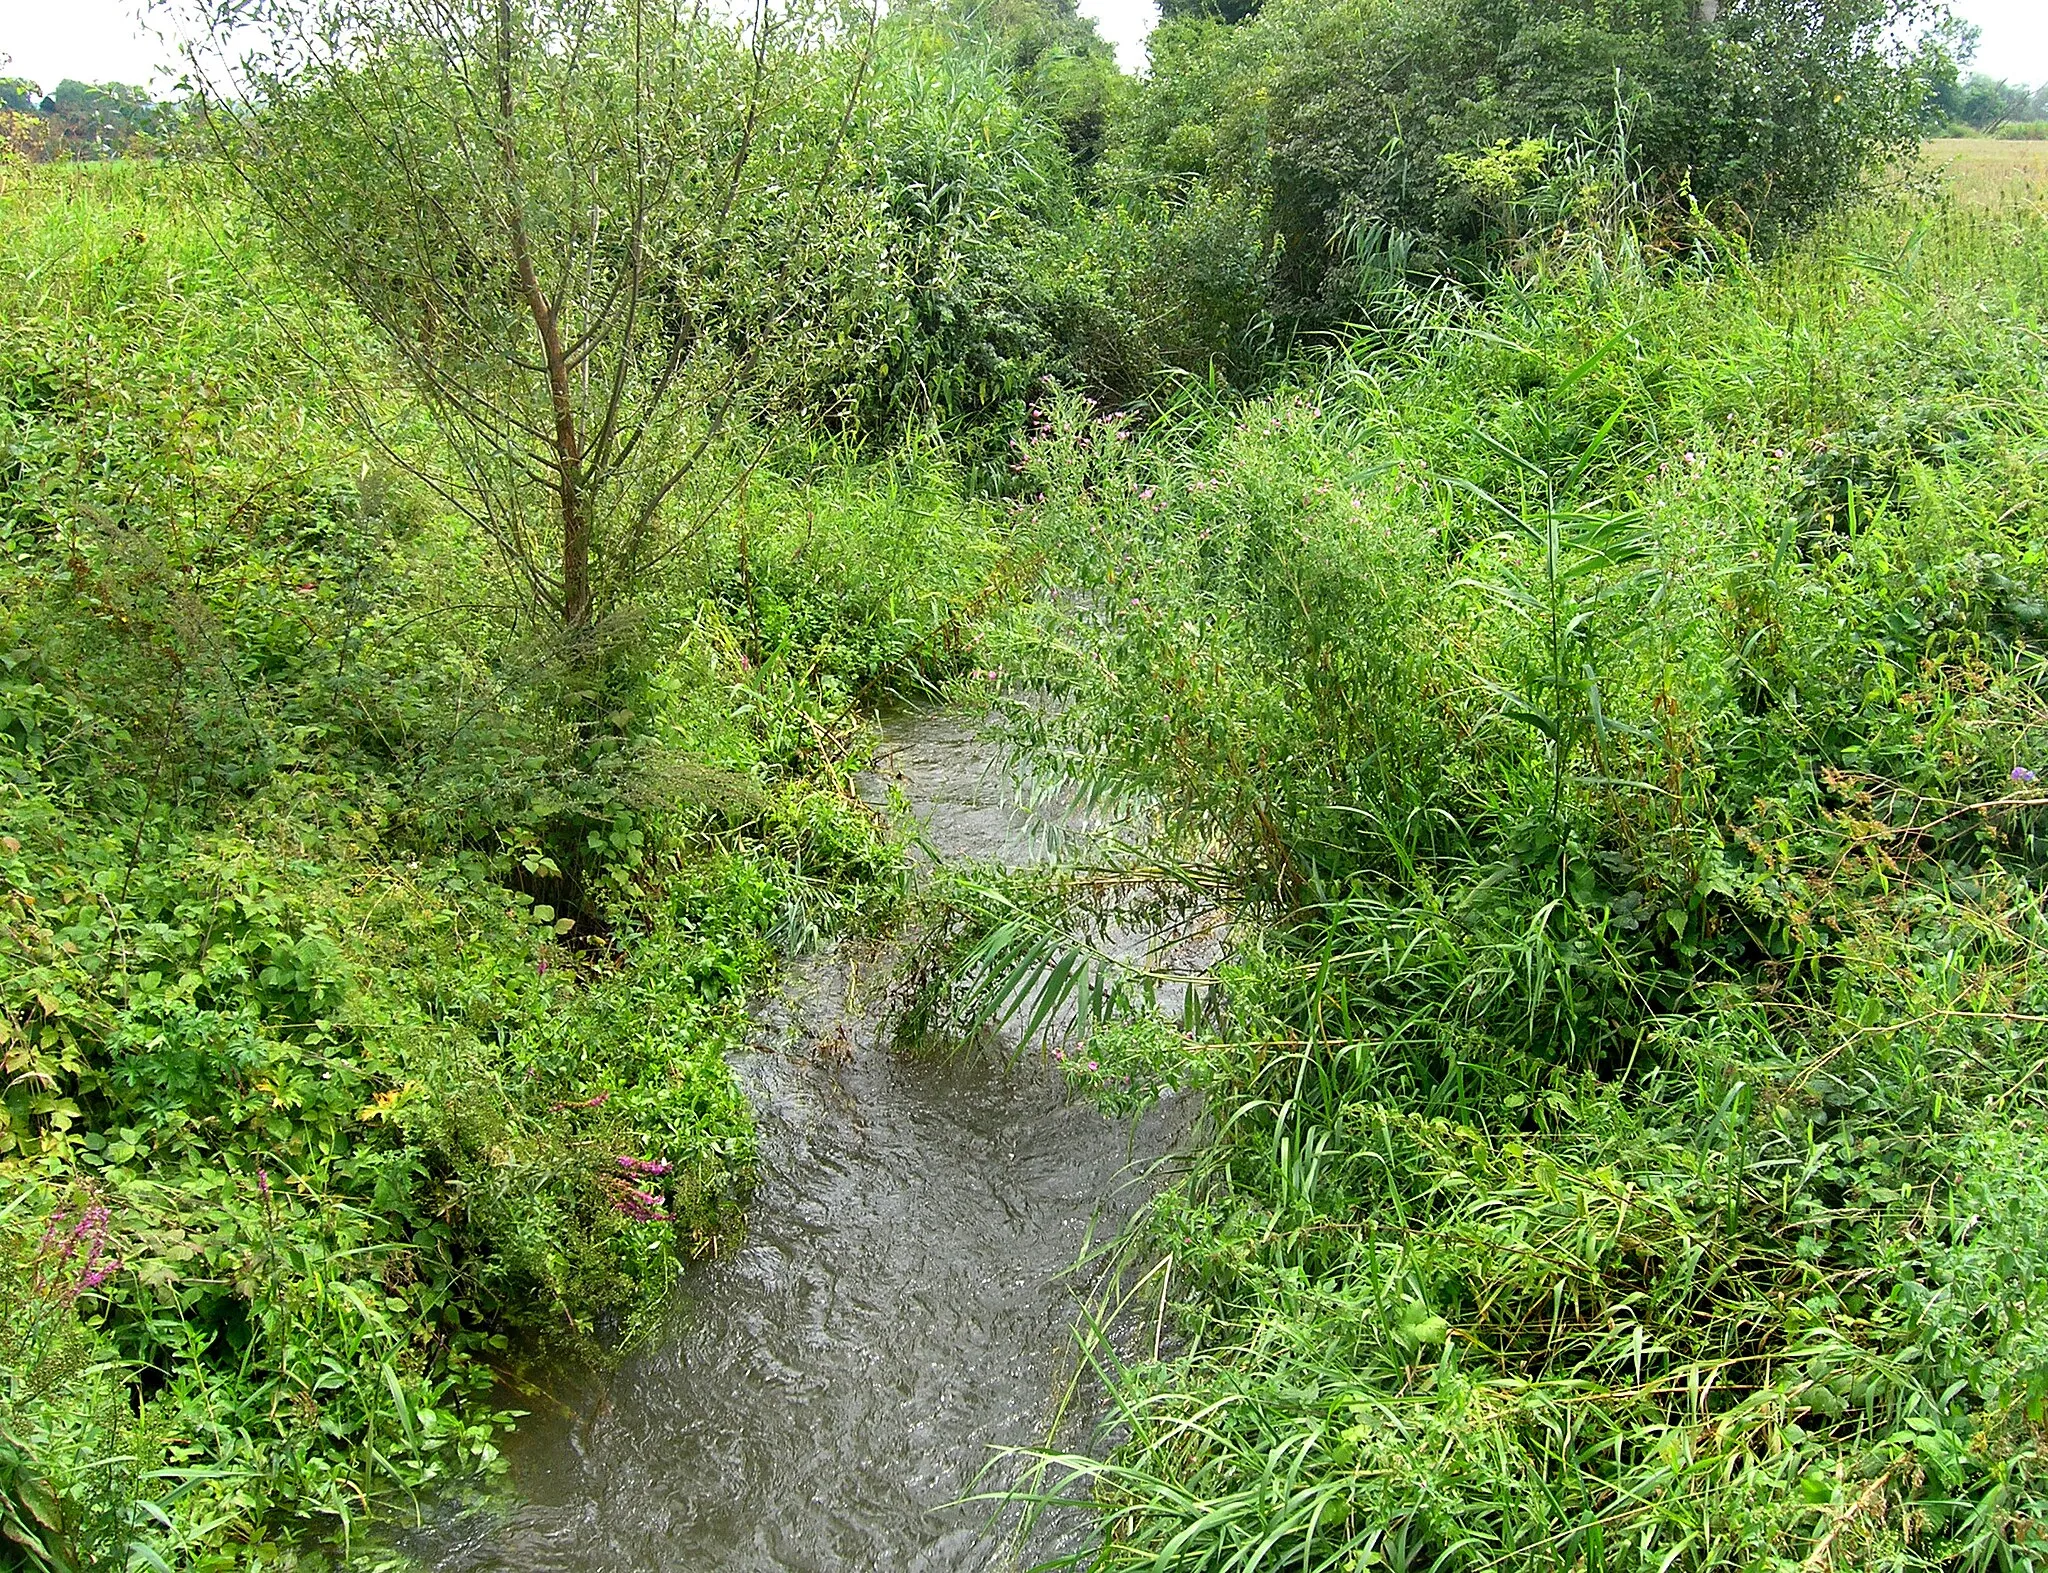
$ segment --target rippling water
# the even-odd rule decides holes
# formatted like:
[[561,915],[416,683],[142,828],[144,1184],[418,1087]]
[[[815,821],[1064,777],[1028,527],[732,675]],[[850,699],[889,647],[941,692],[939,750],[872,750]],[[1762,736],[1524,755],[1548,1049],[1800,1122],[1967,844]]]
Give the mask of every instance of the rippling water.
[[[783,998],[762,1016],[759,1047],[735,1063],[755,1103],[763,1152],[758,1185],[739,1247],[686,1273],[665,1332],[611,1375],[559,1384],[559,1410],[527,1420],[511,1444],[513,1505],[434,1527],[410,1547],[440,1569],[681,1570],[956,1573],[1013,1566],[1020,1555],[988,1530],[984,1508],[953,1506],[999,1446],[1044,1440],[1070,1375],[1073,1317],[1084,1288],[1069,1274],[1088,1242],[1123,1221],[1177,1117],[1169,1105],[1135,1130],[1068,1102],[1055,1077],[986,1058],[934,1064],[893,1054],[860,1004],[859,967],[844,955],[797,967]],[[879,802],[893,778],[942,856],[1023,861],[1036,845],[1029,823],[966,723],[930,714],[892,723],[879,777],[863,786]]]

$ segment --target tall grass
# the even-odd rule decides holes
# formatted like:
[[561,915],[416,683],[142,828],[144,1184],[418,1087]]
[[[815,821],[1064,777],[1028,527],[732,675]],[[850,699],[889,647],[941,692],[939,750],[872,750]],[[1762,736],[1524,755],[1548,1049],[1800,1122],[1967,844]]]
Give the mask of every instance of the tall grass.
[[[1589,257],[1534,267],[1476,308],[1445,310],[1408,354],[1334,353],[1295,389],[1214,421],[1197,440],[1133,437],[1069,411],[1033,449],[1039,540],[1062,577],[1015,633],[1011,659],[1062,694],[1025,723],[1025,741],[1140,805],[1235,922],[1224,1027],[1180,1042],[1184,1071],[1208,1090],[1212,1144],[1149,1216],[1159,1336],[1090,1344],[1115,1398],[1101,1454],[1042,1455],[1024,1502],[1085,1501],[1102,1538],[1074,1566],[1211,1569],[2021,1568],[2041,1561],[2045,1182],[2027,1160],[2048,1100],[2048,852],[2038,774],[2048,774],[2048,484],[2048,228],[2037,211],[1936,204],[1860,212],[1769,267],[1658,274]],[[965,998],[1073,986],[1042,942],[1027,978],[987,944],[970,955]]]

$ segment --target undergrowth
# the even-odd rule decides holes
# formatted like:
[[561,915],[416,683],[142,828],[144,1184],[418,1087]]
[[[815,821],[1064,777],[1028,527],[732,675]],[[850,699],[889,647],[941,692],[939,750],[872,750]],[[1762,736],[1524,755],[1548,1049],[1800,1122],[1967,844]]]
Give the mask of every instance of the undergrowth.
[[[1102,1540],[1059,1566],[1221,1569],[2023,1568],[2044,1557],[2043,1185],[2033,1153],[2048,1105],[2047,795],[2048,493],[2048,231],[2038,210],[1932,203],[1859,212],[1774,263],[1671,272],[1607,253],[1532,259],[1477,306],[1446,304],[1411,335],[1337,349],[1266,400],[1147,432],[1058,406],[1023,452],[1051,586],[1014,625],[1004,663],[1058,696],[1016,711],[1017,741],[1157,828],[1147,865],[956,890],[952,971],[928,971],[924,1012],[1099,1030],[1062,1054],[1077,1085],[1119,1103],[1179,1078],[1205,1089],[1212,1140],[1133,1243],[1134,1303],[1165,1307],[1159,1358],[1133,1361],[1106,1335],[1088,1348],[1115,1399],[1101,1454],[1043,1454],[1012,1502],[1091,1506]],[[1065,926],[1072,893],[1124,880],[1229,923],[1232,947],[1184,1031],[1135,1027],[1170,967],[1134,970]]]
[[[846,784],[866,734],[857,704],[942,682],[967,655],[970,622],[1004,584],[999,515],[963,503],[943,462],[914,452],[868,468],[821,449],[735,477],[736,511],[690,562],[646,586],[601,678],[602,725],[572,724],[563,686],[587,682],[524,617],[488,546],[412,481],[408,450],[372,446],[343,387],[376,387],[368,342],[340,311],[276,270],[259,237],[189,169],[123,165],[0,170],[0,799],[0,1523],[10,1567],[323,1565],[356,1543],[366,1522],[493,1475],[529,1358],[601,1359],[635,1333],[683,1260],[716,1249],[734,1226],[755,1155],[751,1117],[724,1060],[775,952],[888,909],[901,861]],[[424,444],[395,405],[377,424]],[[911,539],[927,543],[920,578],[903,575]]]

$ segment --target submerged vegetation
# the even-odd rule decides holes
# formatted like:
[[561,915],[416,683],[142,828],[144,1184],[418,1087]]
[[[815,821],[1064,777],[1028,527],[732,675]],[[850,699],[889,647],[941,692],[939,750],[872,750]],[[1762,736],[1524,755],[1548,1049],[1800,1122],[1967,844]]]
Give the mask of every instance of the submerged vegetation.
[[[884,699],[1029,691],[1012,742],[1149,833],[1125,863],[935,881],[914,1026],[965,1030],[1006,1016],[1055,1044],[1077,1092],[1125,1113],[1176,1083],[1205,1093],[1206,1143],[1125,1245],[1157,1338],[1087,1345],[1113,1401],[1098,1456],[1038,1455],[1013,1503],[1080,1502],[1101,1531],[1074,1566],[1197,1569],[1999,1568],[2040,1561],[2047,1199],[2042,1177],[2048,773],[2048,220],[2035,200],[1962,200],[1897,163],[1956,72],[1911,5],[1300,0],[1173,13],[1140,80],[1059,4],[718,21],[654,3],[475,5],[285,7],[319,45],[239,60],[166,160],[0,168],[0,1536],[29,1568],[323,1566],[355,1556],[369,1521],[490,1480],[533,1357],[605,1358],[742,1216],[755,1137],[727,1059],[777,956],[898,914],[913,862],[847,785]],[[1144,968],[1088,936],[1150,918],[1190,944]]]

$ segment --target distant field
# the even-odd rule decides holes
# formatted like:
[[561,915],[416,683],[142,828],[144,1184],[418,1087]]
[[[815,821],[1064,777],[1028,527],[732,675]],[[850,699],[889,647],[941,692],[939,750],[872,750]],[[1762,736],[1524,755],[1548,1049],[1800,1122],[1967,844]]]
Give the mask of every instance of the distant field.
[[2048,200],[2048,141],[2021,141],[1984,138],[1930,140],[1923,145],[1930,166],[1951,172],[1956,191],[1964,198],[1986,201],[2014,198],[2035,202]]

